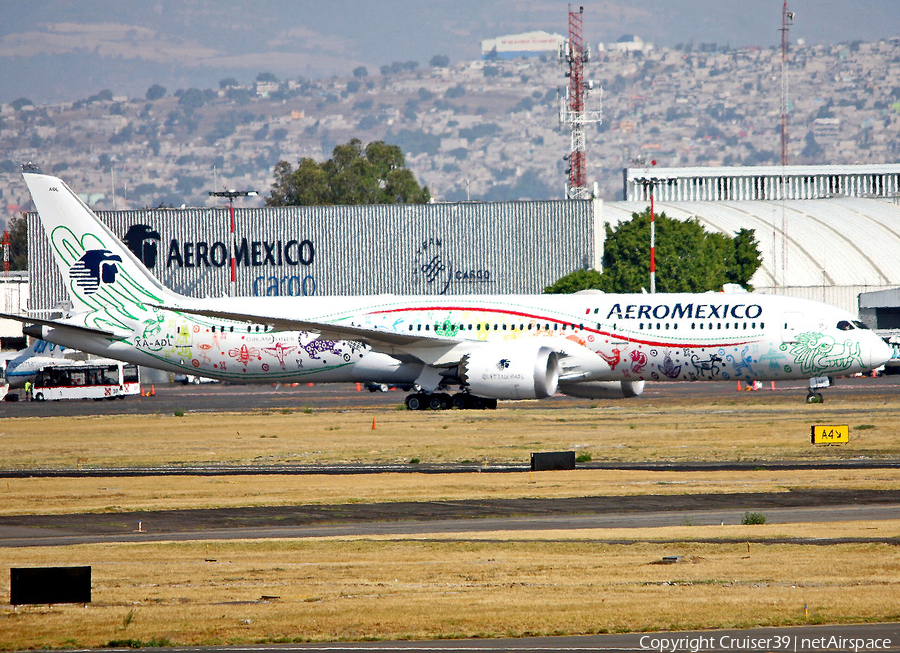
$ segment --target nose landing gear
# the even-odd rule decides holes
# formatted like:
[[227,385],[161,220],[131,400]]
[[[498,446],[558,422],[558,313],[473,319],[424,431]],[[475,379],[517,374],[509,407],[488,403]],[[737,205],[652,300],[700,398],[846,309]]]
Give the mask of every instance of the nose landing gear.
[[819,390],[830,387],[832,384],[830,377],[814,377],[809,380],[809,384],[808,393],[806,399],[806,403],[811,404],[820,403],[824,403],[824,398],[822,394]]

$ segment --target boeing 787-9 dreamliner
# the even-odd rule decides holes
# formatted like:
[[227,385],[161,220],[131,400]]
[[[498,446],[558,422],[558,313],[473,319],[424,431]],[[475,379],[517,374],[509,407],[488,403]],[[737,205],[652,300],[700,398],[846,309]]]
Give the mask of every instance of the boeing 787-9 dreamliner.
[[26,332],[46,341],[145,366],[236,382],[363,382],[414,387],[405,404],[411,409],[495,407],[497,399],[544,399],[557,393],[592,398],[632,397],[641,394],[645,381],[780,380],[851,374],[876,369],[891,357],[891,347],[849,313],[826,304],[789,297],[744,293],[424,296],[254,297],[188,298],[165,288],[62,180],[52,176],[26,171],[25,177],[71,301],[71,311],[56,320],[10,315],[31,325]]

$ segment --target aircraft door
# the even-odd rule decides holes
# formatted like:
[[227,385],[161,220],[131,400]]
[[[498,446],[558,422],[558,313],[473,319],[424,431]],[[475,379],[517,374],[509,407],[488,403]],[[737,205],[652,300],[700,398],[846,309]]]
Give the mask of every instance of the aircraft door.
[[800,330],[803,319],[803,313],[799,312],[787,312],[783,314],[782,327],[782,340],[787,343],[792,342],[796,342],[797,336]]
[[182,365],[186,359],[189,363],[193,356],[193,346],[194,342],[192,325],[187,322],[180,322],[177,327],[177,331],[175,339],[175,346],[176,352],[181,359]]

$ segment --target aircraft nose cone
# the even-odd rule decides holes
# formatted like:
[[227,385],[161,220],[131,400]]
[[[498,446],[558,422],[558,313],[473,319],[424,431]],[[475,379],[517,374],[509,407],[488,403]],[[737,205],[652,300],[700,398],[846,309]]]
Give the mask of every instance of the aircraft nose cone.
[[870,368],[877,368],[886,363],[894,357],[894,348],[883,340],[879,338],[877,342],[873,343],[870,354]]

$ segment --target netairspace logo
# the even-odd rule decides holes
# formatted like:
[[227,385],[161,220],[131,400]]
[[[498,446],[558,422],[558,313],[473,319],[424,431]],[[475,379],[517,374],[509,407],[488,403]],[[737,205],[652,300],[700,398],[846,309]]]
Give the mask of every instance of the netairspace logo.
[[708,650],[723,651],[806,651],[810,650],[825,651],[854,651],[852,652],[886,650],[891,648],[891,640],[887,639],[855,637],[851,638],[834,635],[814,638],[794,635],[782,635],[763,637],[722,635],[718,638],[702,636],[668,637],[656,637],[645,635],[640,638],[639,643],[642,650],[657,651],[661,653],[697,653]]

